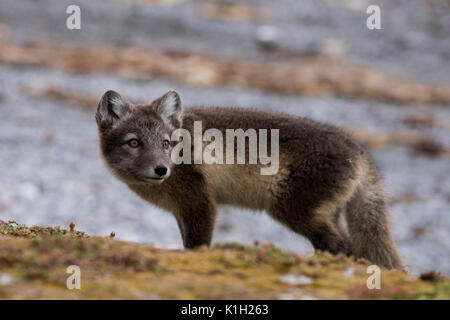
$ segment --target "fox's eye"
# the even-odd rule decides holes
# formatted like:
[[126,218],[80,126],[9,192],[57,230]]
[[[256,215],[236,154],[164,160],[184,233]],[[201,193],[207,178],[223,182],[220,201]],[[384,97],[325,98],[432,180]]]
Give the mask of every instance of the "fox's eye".
[[168,140],[164,140],[163,143],[163,148],[168,149],[169,149],[170,145],[170,142]]
[[139,145],[139,141],[136,139],[132,139],[128,141],[128,145],[133,148],[137,148]]

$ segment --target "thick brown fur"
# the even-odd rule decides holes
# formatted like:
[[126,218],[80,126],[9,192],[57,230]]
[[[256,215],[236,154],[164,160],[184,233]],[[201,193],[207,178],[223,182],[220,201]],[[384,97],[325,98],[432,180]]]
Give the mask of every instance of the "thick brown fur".
[[[308,119],[280,113],[234,108],[189,108],[182,110],[178,94],[170,92],[148,105],[132,105],[115,92],[107,92],[103,97],[96,115],[99,131],[101,152],[108,168],[140,197],[173,213],[178,223],[185,248],[191,248],[210,244],[218,205],[227,204],[265,211],[274,219],[293,231],[309,239],[315,249],[337,253],[341,252],[361,257],[388,268],[402,268],[402,262],[391,237],[384,194],[378,176],[377,170],[369,154],[349,136],[334,126],[318,123]],[[225,129],[279,129],[279,171],[273,175],[260,175],[261,164],[188,164],[172,165],[168,156],[170,151],[161,150],[159,144],[163,136],[169,136],[173,130],[181,126],[193,133],[193,122],[201,119],[203,129],[216,128],[225,134]],[[144,182],[145,172],[159,165],[170,167],[170,176],[159,184],[152,184]],[[140,150],[132,150],[124,144],[124,137],[130,134],[142,141]],[[340,218],[340,213],[345,213],[348,229],[343,228]],[[175,103],[174,108],[164,113],[161,109],[171,103]]]

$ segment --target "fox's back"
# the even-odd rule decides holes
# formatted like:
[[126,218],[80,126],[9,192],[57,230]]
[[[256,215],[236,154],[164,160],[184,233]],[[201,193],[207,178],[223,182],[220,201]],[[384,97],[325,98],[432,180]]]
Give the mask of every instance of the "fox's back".
[[[194,166],[204,177],[209,189],[218,203],[238,205],[261,210],[267,209],[271,206],[282,191],[279,186],[294,176],[305,175],[304,180],[308,180],[309,186],[305,184],[305,188],[314,190],[314,183],[321,183],[317,190],[329,190],[337,187],[332,183],[339,180],[344,181],[356,170],[357,161],[364,152],[360,146],[350,137],[336,127],[316,122],[309,119],[281,113],[238,108],[211,108],[186,108],[184,114],[183,127],[193,133],[194,121],[201,121],[203,132],[212,128],[217,129],[222,132],[225,141],[227,129],[242,129],[243,131],[265,129],[269,132],[273,129],[279,130],[279,148],[278,171],[272,175],[260,175],[260,169],[267,166],[260,163],[254,164],[203,164]],[[245,150],[247,160],[249,151],[249,141],[246,141]]]
[[[314,150],[319,150],[331,152],[338,151],[350,154],[364,152],[362,148],[346,133],[334,126],[327,124],[314,121],[310,119],[283,113],[241,108],[208,107],[204,108],[186,108],[184,114],[183,127],[192,132],[194,121],[202,120],[203,132],[209,128],[214,128],[219,130],[225,134],[225,129],[241,129],[245,131],[249,129],[267,129],[269,132],[273,129],[279,129],[279,141],[280,145],[289,146],[314,146]],[[280,152],[289,150],[280,150]]]

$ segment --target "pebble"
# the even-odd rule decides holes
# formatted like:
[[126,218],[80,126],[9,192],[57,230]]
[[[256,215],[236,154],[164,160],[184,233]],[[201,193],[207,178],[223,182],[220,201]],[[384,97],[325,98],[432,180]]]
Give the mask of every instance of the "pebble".
[[14,278],[10,275],[5,273],[1,273],[3,274],[0,274],[0,285],[2,285],[4,286],[12,284],[14,282]]
[[355,273],[355,269],[353,268],[350,268],[346,269],[346,270],[342,272],[342,276],[345,278],[349,278],[353,277]]
[[281,279],[284,282],[288,284],[295,285],[308,285],[312,283],[313,282],[311,278],[308,277],[303,275],[288,274],[281,276],[280,280]]

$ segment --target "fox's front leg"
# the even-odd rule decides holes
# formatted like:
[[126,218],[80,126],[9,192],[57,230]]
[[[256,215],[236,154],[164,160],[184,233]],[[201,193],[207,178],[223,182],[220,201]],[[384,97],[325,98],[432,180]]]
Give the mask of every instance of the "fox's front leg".
[[209,246],[211,242],[212,238],[216,215],[216,207],[211,201],[205,201],[201,203],[189,203],[187,207],[183,207],[176,215],[177,222],[180,230],[184,246],[187,249],[192,249],[204,245]]

